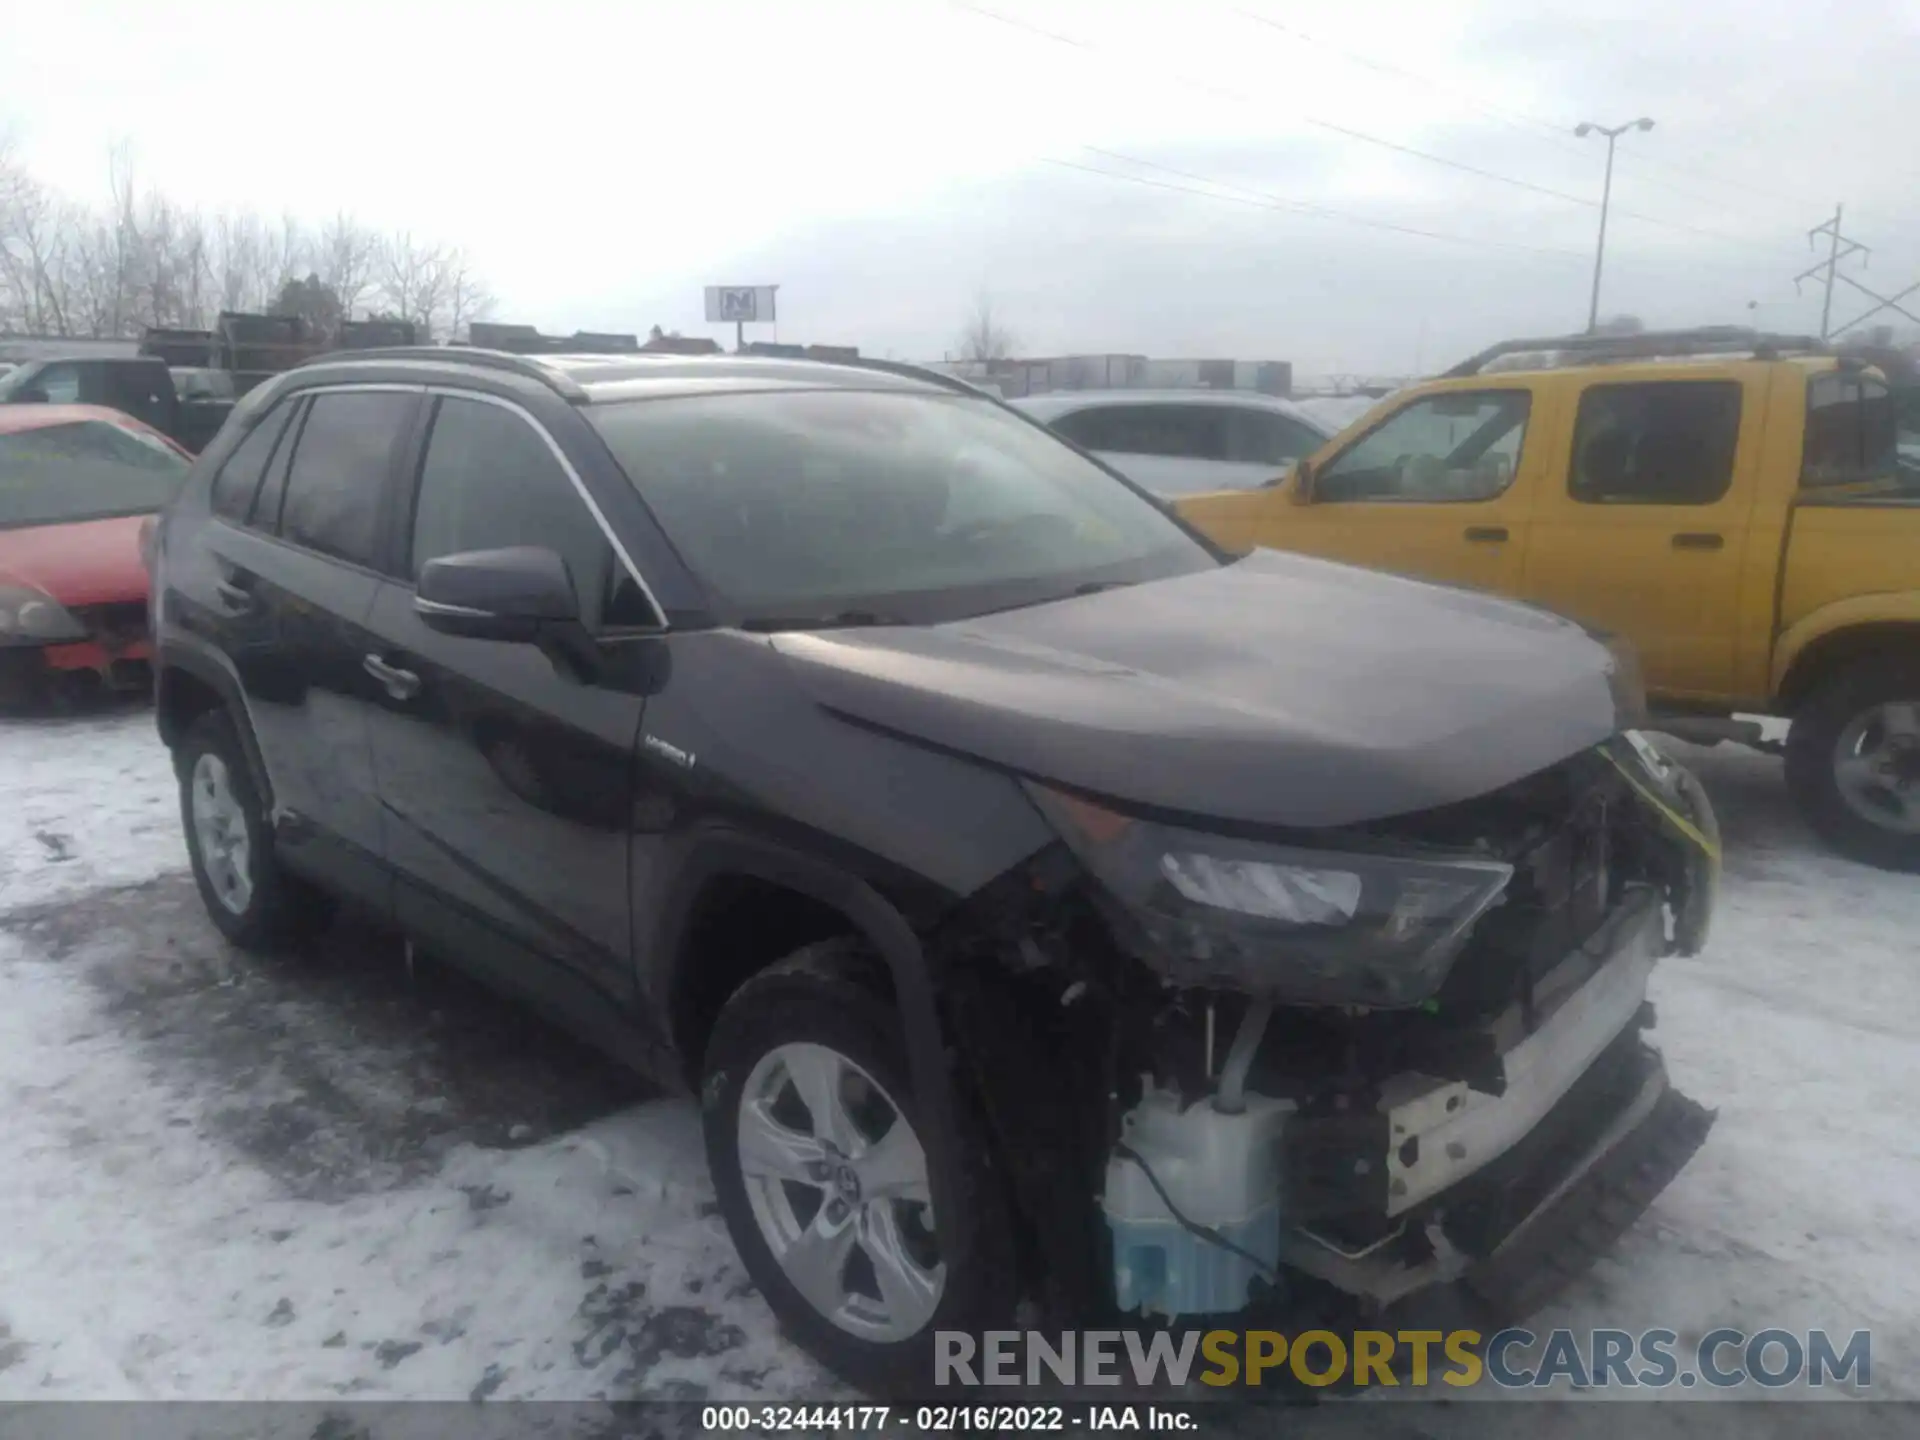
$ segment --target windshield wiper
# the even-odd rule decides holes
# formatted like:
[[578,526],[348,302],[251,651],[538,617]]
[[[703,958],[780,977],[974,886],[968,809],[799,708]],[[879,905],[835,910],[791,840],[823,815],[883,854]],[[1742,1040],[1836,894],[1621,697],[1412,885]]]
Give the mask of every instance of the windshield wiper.
[[756,616],[741,622],[740,629],[756,632],[868,627],[911,624],[904,618],[872,611],[854,609],[817,616],[786,617]]

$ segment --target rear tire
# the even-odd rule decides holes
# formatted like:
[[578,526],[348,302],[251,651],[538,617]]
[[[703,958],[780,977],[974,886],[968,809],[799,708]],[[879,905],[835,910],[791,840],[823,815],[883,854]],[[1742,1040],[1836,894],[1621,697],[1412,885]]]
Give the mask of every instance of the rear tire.
[[323,929],[332,912],[329,898],[308,883],[284,871],[274,851],[267,816],[232,721],[224,711],[211,711],[195,720],[175,748],[174,761],[180,785],[182,818],[194,877],[211,920],[230,942],[246,950],[268,950]]
[[1787,779],[1793,798],[1813,828],[1838,852],[1863,863],[1895,871],[1920,872],[1920,732],[1920,658],[1880,657],[1850,665],[1820,684],[1794,717],[1786,744]]
[[[897,1014],[875,991],[854,978],[866,953],[843,938],[809,946],[747,982],[726,1005],[706,1046],[702,1103],[707,1152],[718,1203],[749,1275],[789,1334],[833,1372],[871,1394],[903,1398],[935,1394],[935,1332],[1009,1328],[1017,1297],[1013,1231],[1003,1183],[971,1110],[961,1104],[953,1145],[954,1194],[937,1193],[931,1151],[943,1141],[919,1118]],[[935,1212],[952,1219],[953,1254],[932,1238]]]

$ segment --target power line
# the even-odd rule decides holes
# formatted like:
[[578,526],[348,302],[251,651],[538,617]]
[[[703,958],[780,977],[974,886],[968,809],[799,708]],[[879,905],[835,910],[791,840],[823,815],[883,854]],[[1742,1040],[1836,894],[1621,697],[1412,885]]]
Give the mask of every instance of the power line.
[[1100,168],[1047,156],[1045,163],[1109,179],[1260,208],[1332,220],[1405,235],[1463,245],[1584,260],[1580,252],[1434,231],[1271,195],[1118,152],[1087,146],[1090,154],[1195,181],[1198,185],[1185,185]]
[[[1595,202],[1520,178],[1505,175],[1441,156],[1313,116],[1299,116],[1304,123],[1353,139],[1499,183],[1571,203],[1591,205]],[[1061,44],[1092,53],[1104,53],[1104,48],[1086,40],[1042,28],[1020,19],[959,0],[949,0],[959,9]],[[1185,85],[1226,98],[1254,104],[1252,96],[1190,77],[1169,73],[1167,77]]]
[[[1303,123],[1365,143],[1508,186],[1585,207],[1598,208],[1596,200],[1442,156],[1314,116],[1299,115]],[[1104,48],[1084,39],[1047,29],[964,0],[948,0],[957,9],[1087,53],[1105,53]],[[1616,207],[1617,215],[1692,233],[1718,242],[1776,253],[1773,247],[1680,222]],[[1247,94],[1173,72],[1163,72],[1166,78],[1204,92],[1250,104],[1264,104]]]
[[[1389,75],[1409,79],[1456,99],[1478,113],[1523,133],[1553,139],[1571,152],[1580,148],[1570,137],[1570,127],[1530,113],[1493,106],[1425,74],[1356,51],[1244,7],[1234,6],[1234,12],[1243,18],[1303,42],[1319,46],[1353,63]],[[1807,200],[1714,174],[1670,159],[1640,155],[1640,163],[1705,180],[1797,208],[1806,208]],[[1641,175],[1640,179],[1694,199],[1706,198]]]

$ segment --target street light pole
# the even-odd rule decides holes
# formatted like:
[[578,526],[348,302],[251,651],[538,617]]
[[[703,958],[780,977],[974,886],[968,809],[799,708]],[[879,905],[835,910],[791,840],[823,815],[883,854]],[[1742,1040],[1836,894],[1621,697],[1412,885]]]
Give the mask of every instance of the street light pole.
[[1629,130],[1649,131],[1654,123],[1650,118],[1642,117],[1634,121],[1615,127],[1607,127],[1585,122],[1576,126],[1574,134],[1583,137],[1593,132],[1604,136],[1607,142],[1607,156],[1591,294],[1588,333],[1597,332],[1598,310],[1616,140]]

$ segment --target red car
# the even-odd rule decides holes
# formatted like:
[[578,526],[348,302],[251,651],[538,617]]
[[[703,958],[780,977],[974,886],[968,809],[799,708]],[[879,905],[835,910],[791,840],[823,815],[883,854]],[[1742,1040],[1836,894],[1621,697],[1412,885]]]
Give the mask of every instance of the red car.
[[175,495],[187,475],[192,457],[174,442],[130,416],[93,405],[0,405],[0,699],[63,698],[78,688],[136,689],[148,683],[148,576],[143,550],[155,516]]

